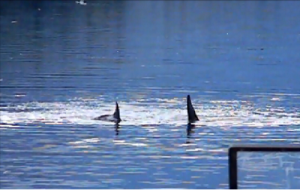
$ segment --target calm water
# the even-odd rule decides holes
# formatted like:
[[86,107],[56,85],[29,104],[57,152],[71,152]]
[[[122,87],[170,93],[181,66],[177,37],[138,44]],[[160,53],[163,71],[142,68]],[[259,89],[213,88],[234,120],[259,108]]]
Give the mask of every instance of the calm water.
[[[115,2],[93,1],[84,6],[71,1],[0,1],[1,69],[0,73],[1,97],[0,103],[1,115],[0,188],[228,188],[228,166],[227,151],[229,146],[236,144],[300,144],[300,14],[299,10],[300,2],[271,1],[213,2],[197,1],[129,1]],[[241,188],[300,188],[299,154],[287,155],[263,155],[243,154],[241,159]],[[191,94],[193,103],[200,120],[199,125],[187,134],[186,94]],[[110,123],[91,120],[96,116],[114,112],[114,101],[119,101],[122,123],[118,128]]]

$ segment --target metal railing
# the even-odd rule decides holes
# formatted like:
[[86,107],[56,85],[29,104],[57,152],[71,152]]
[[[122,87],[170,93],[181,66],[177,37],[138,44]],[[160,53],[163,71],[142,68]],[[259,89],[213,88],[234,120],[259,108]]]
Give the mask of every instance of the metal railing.
[[248,145],[244,145],[240,146],[236,146],[230,147],[228,152],[229,162],[229,188],[232,189],[238,189],[238,165],[237,156],[239,152],[300,152],[300,146],[266,146],[256,145],[252,145],[246,146]]

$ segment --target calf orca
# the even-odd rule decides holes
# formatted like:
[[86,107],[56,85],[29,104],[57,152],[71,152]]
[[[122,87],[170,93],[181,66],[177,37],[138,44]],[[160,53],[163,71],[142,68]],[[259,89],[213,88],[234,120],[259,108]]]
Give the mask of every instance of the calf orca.
[[198,116],[197,116],[192,104],[191,100],[190,95],[187,95],[187,105],[188,121],[189,125],[190,123],[194,123],[195,121],[199,121]]
[[116,105],[115,112],[114,111],[113,115],[107,115],[109,114],[99,116],[99,117],[94,118],[94,120],[108,121],[113,122],[117,124],[121,122],[122,121],[120,117],[120,113],[118,104],[116,101]]

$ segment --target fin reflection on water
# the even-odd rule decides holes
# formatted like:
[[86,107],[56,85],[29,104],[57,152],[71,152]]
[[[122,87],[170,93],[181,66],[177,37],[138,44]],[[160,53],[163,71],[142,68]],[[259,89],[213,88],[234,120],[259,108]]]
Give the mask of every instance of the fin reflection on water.
[[119,135],[119,128],[120,128],[118,123],[116,124],[115,125],[115,135]]
[[190,124],[190,122],[187,126],[186,133],[187,131],[187,139],[186,144],[189,144],[190,143],[189,139],[191,138],[191,134],[195,132],[194,131],[195,125],[194,124]]
[[187,127],[187,131],[186,129],[187,133],[187,137],[190,138],[192,133],[194,133],[194,131],[195,125],[193,124],[188,124]]

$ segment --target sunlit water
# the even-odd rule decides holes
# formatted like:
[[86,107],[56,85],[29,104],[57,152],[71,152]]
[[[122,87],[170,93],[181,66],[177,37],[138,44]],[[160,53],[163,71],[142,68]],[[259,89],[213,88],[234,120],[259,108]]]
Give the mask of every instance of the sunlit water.
[[[116,2],[92,1],[83,6],[74,1],[54,2],[41,1],[31,2],[22,1],[11,3],[1,1],[1,22],[0,120],[1,149],[0,154],[0,188],[228,188],[228,147],[235,144],[300,145],[300,123],[300,53],[299,2],[273,2],[247,1],[243,2],[165,1],[132,1]],[[299,188],[299,163],[295,162],[300,156],[247,154],[241,158],[241,187],[252,188]],[[186,94],[191,94],[193,104],[200,119],[191,132],[187,130]],[[100,115],[113,113],[115,101],[119,102],[122,121],[119,126],[92,119]],[[274,179],[270,173],[280,176],[282,180]]]

